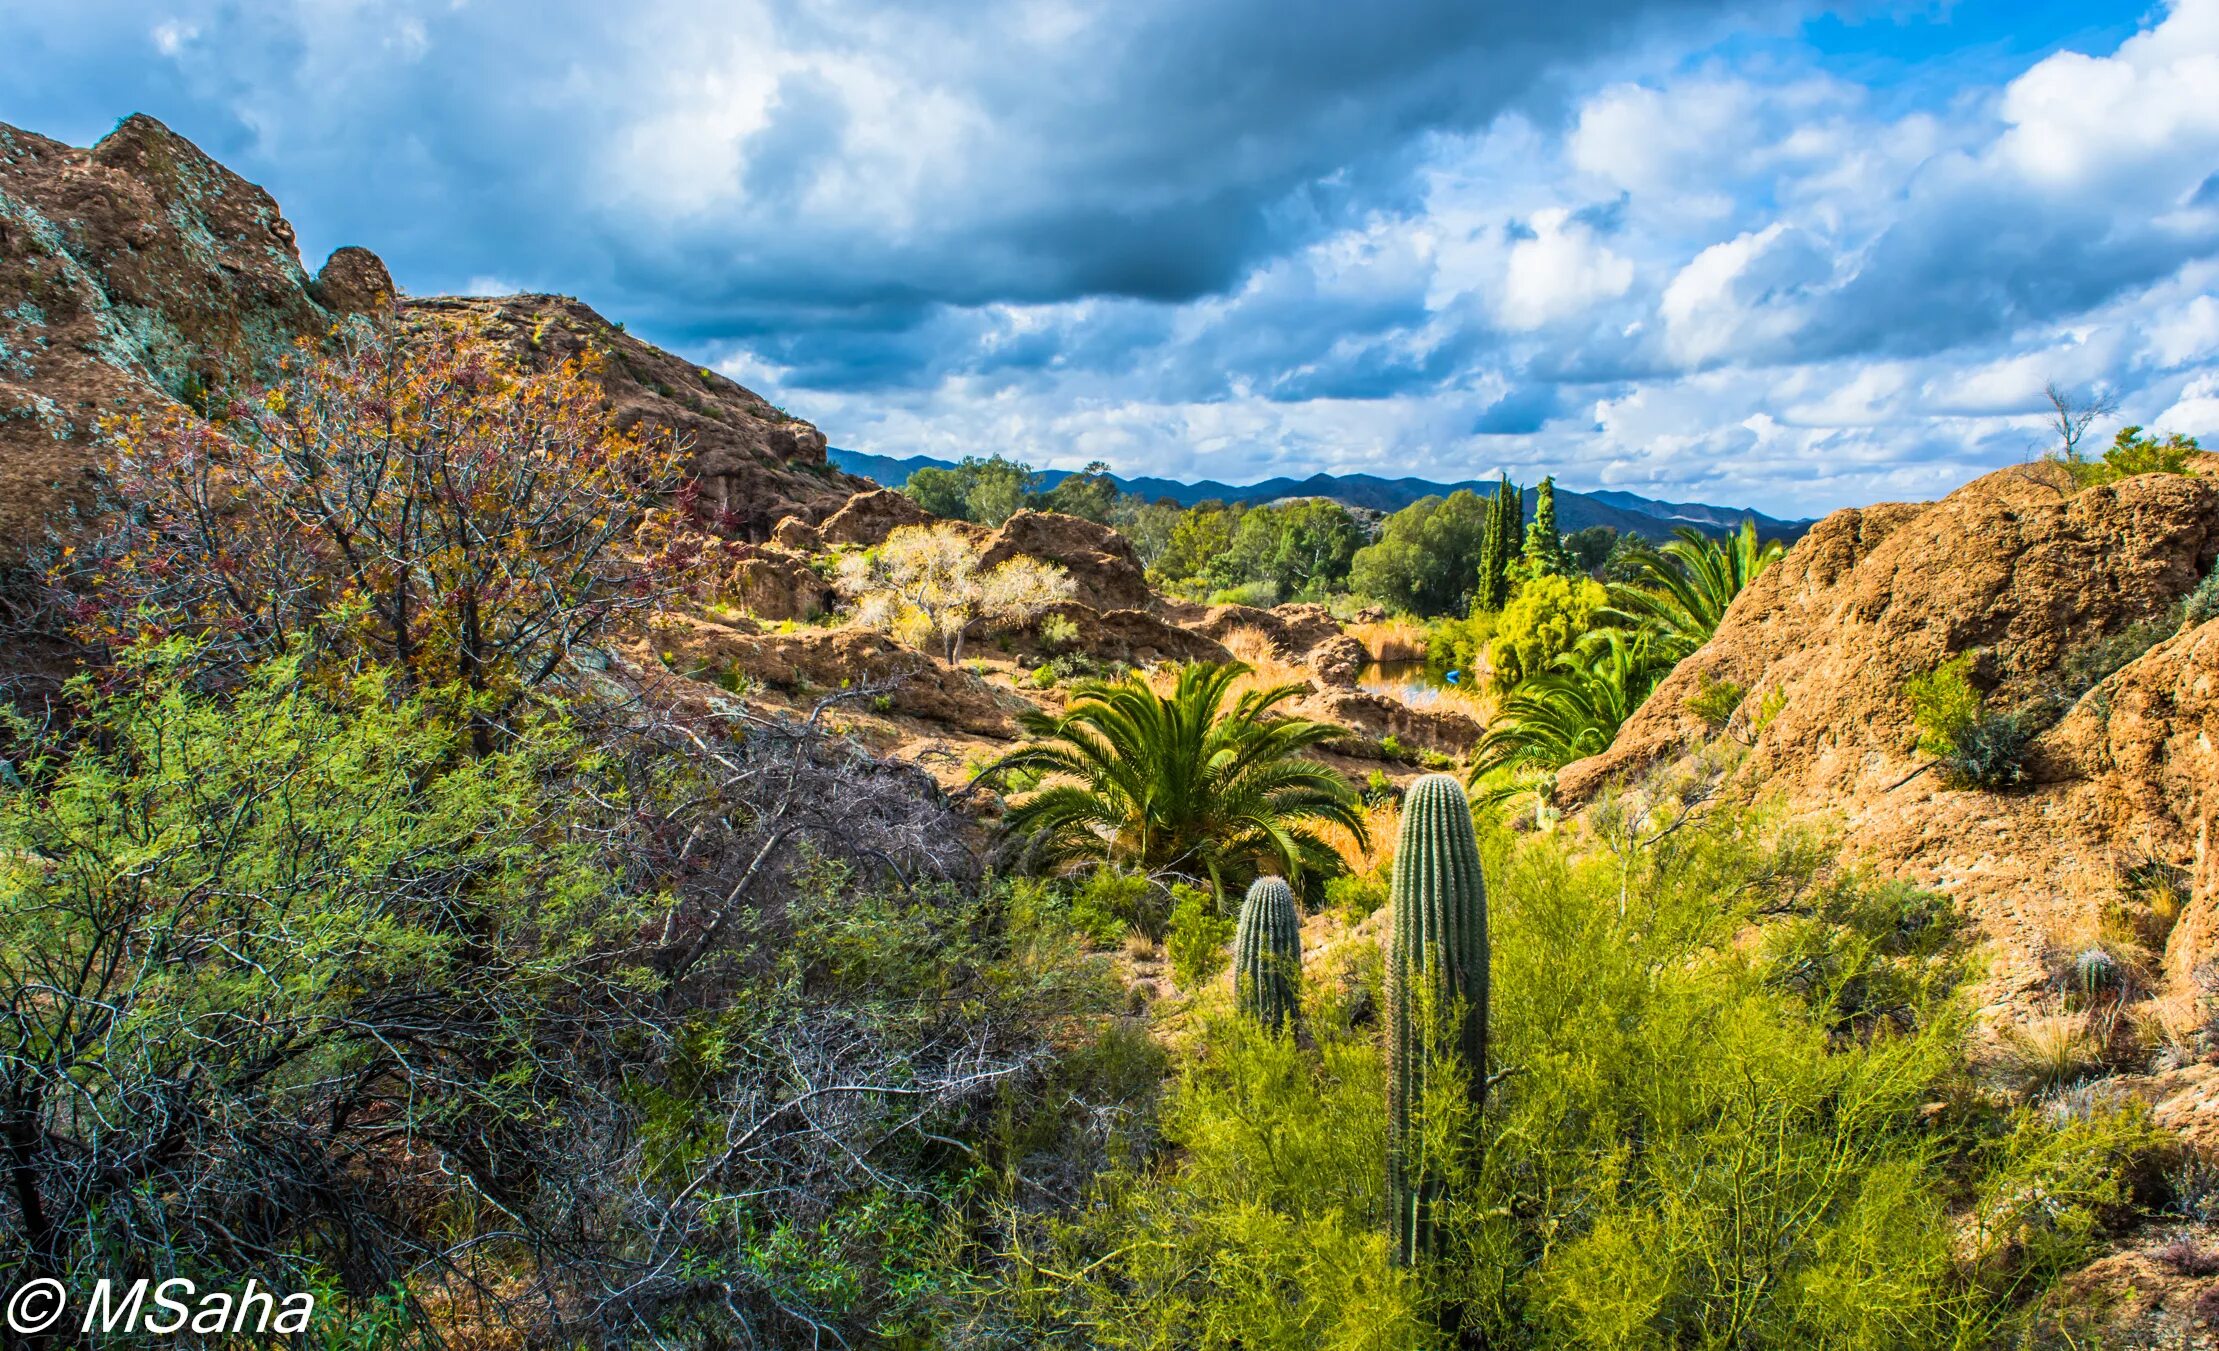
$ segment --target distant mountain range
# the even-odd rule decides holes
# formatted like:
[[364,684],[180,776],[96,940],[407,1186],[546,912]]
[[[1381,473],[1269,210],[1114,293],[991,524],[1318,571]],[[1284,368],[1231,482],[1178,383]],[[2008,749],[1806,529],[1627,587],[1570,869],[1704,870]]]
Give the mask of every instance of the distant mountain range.
[[[1390,513],[1428,496],[1441,496],[1462,489],[1492,496],[1494,481],[1470,480],[1442,483],[1414,478],[1388,479],[1366,474],[1333,475],[1320,473],[1303,479],[1279,477],[1248,485],[1233,485],[1211,480],[1186,482],[1156,477],[1110,476],[1122,491],[1151,499],[1168,499],[1184,507],[1207,501],[1258,503],[1294,497],[1326,497],[1352,507]],[[1557,489],[1558,527],[1567,533],[1599,524],[1654,539],[1668,538],[1674,528],[1689,525],[1713,534],[1737,529],[1744,518],[1754,518],[1762,536],[1793,541],[1809,527],[1810,520],[1784,520],[1751,510],[1706,504],[1666,502],[1616,490],[1586,493]],[[892,458],[832,448],[826,454],[835,467],[887,486],[900,486],[918,468],[953,468],[953,462],[927,457]],[[1068,477],[1068,471],[1044,470],[1039,474],[1044,487]],[[1535,490],[1525,489],[1526,508],[1530,515]]]

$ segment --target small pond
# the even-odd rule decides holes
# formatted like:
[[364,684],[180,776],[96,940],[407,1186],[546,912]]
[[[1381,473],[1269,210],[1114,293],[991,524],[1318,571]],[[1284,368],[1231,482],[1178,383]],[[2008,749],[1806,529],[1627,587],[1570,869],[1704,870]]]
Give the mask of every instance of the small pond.
[[1414,707],[1422,707],[1438,702],[1443,689],[1455,686],[1471,679],[1470,672],[1457,673],[1457,679],[1449,679],[1448,674],[1432,669],[1422,659],[1367,663],[1358,670],[1357,683],[1361,689],[1398,699]]

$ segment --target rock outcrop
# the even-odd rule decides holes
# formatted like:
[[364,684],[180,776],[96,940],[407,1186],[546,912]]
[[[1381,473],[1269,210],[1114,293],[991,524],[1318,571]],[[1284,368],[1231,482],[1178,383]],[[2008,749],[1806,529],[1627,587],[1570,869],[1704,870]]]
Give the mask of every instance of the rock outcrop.
[[[928,524],[935,519],[906,495],[891,489],[878,488],[856,492],[817,524],[813,532],[817,547],[846,545],[870,548],[881,544],[895,529]],[[805,539],[797,519],[796,528],[788,531],[789,539],[799,542]]]
[[1099,611],[1153,609],[1156,599],[1136,554],[1123,536],[1110,528],[1082,518],[1048,512],[1020,511],[1011,517],[988,538],[981,562],[987,568],[1014,556],[1029,556],[1062,565],[1077,584],[1077,599]]
[[1302,661],[1321,644],[1342,635],[1341,626],[1321,604],[1288,604],[1267,609],[1238,605],[1221,605],[1208,608],[1191,621],[1193,627],[1219,641],[1244,628],[1260,634],[1270,641],[1281,660]]
[[[1121,662],[1138,667],[1159,662],[1226,661],[1232,657],[1223,645],[1205,635],[1170,622],[1151,611],[1136,608],[1102,611],[1087,603],[1073,601],[1054,606],[1040,617],[1059,616],[1072,622],[1076,632],[1070,647],[1100,662]],[[1079,594],[1087,594],[1083,584]]]
[[826,465],[823,434],[728,379],[639,341],[576,301],[552,296],[414,300],[400,297],[384,265],[367,248],[341,247],[312,279],[300,262],[294,232],[271,197],[143,114],[127,119],[89,151],[0,124],[0,566],[21,561],[52,526],[91,506],[93,447],[102,419],[183,403],[194,406],[220,387],[263,379],[298,339],[319,339],[338,319],[399,308],[404,322],[438,319],[475,326],[527,363],[594,352],[618,423],[668,426],[689,445],[704,499],[728,532],[759,539],[784,515],[826,515],[864,484]]
[[2078,491],[2057,465],[2027,465],[1993,473],[1928,506],[1889,504],[1828,516],[1734,603],[1711,642],[1680,665],[1622,729],[1610,750],[1561,771],[1558,797],[1574,804],[1694,745],[1707,731],[1687,700],[1712,682],[1733,682],[1748,691],[1730,731],[1750,745],[1739,779],[1802,810],[1840,818],[1855,852],[1888,872],[1954,894],[2000,948],[1998,1007],[2020,1009],[2042,980],[2044,952],[2094,931],[2102,914],[2146,905],[2129,876],[2134,864],[2160,864],[2189,880],[2189,902],[2160,945],[2172,992],[2183,993],[2190,970],[2219,951],[2219,875],[2213,870],[2213,821],[2219,798],[2219,621],[2163,640],[2084,694],[2029,748],[2030,785],[2003,792],[1952,789],[1923,767],[1904,682],[1959,654],[1975,654],[1974,676],[1995,709],[2027,708],[2053,695],[2068,657],[2138,624],[2161,622],[2219,559],[2219,457],[2205,456],[2198,476],[2148,475]]
[[472,328],[501,345],[519,364],[557,363],[585,353],[598,359],[598,374],[618,428],[645,426],[673,431],[688,454],[691,473],[699,480],[699,508],[721,531],[750,540],[764,540],[779,521],[789,515],[812,519],[830,514],[866,484],[828,466],[823,433],[726,377],[631,336],[578,300],[556,295],[519,295],[495,298],[438,298],[407,301],[404,312],[413,317],[433,317]]
[[103,419],[197,398],[229,381],[262,376],[297,337],[323,332],[334,316],[316,301],[295,249],[294,232],[270,197],[149,117],[133,116],[88,151],[0,124],[0,563],[20,561],[54,524],[91,505],[92,445]]
[[805,708],[812,700],[846,690],[885,686],[886,711],[982,736],[1008,738],[1017,731],[1013,715],[1029,705],[958,666],[950,666],[877,633],[843,629],[816,629],[787,634],[766,633],[751,623],[727,624],[690,616],[662,615],[647,639],[634,645],[633,658],[643,664],[657,663],[703,683],[745,686],[750,683],[772,687],[787,701]]

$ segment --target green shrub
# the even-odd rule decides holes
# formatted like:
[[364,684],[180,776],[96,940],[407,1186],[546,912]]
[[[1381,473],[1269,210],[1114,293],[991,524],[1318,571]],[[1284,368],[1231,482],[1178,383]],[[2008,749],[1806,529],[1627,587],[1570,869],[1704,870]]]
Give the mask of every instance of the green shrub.
[[1210,891],[1182,884],[1172,887],[1173,902],[1164,942],[1171,961],[1174,980],[1183,990],[1198,990],[1224,971],[1230,958],[1226,948],[1235,930],[1235,921],[1221,914],[1215,896]]
[[1325,898],[1327,905],[1349,925],[1357,924],[1387,903],[1388,892],[1386,879],[1377,872],[1359,874],[1349,873],[1334,877],[1326,883]]
[[1041,642],[1052,650],[1067,647],[1077,641],[1080,635],[1077,622],[1066,614],[1050,613],[1039,622],[1039,635]]
[[1110,929],[1110,942],[1120,941],[1127,930],[1138,931],[1154,941],[1163,939],[1169,909],[1165,892],[1147,877],[1105,865],[1092,870],[1074,897],[1074,912],[1101,916]]
[[1970,682],[1974,654],[1964,653],[1905,683],[1912,720],[1920,735],[1917,748],[1935,758],[1950,786],[1995,789],[2014,785],[2025,780],[2024,755],[2032,733],[2024,720],[2013,714],[1988,711],[1983,694]]
[[1483,1114],[1443,1124],[1468,1136],[1438,1265],[1400,1273],[1389,1262],[1382,1145],[1384,1059],[1370,1022],[1381,996],[1377,942],[1354,940],[1312,958],[1308,1020],[1318,1044],[1311,1053],[1206,1010],[1165,1104],[1159,1144],[1099,1180],[1084,1205],[1021,1229],[1013,1260],[982,1290],[1009,1344],[1232,1348],[1595,1347],[1894,1348],[2021,1345],[2041,1295],[2152,1190],[2167,1153],[2139,1114],[1993,1113],[1965,1084],[1967,939],[1950,907],[1931,894],[1834,873],[1827,840],[1773,829],[1761,813],[1713,806],[1657,847],[1618,857],[1578,835],[1483,835],[1493,934],[1491,1057],[1503,1070]]
[[1494,636],[1488,647],[1491,681],[1505,691],[1547,668],[1557,657],[1571,651],[1580,638],[1592,628],[1610,596],[1602,584],[1586,577],[1547,575],[1522,582],[1495,620]]
[[2181,606],[2183,622],[2190,626],[2199,625],[2219,617],[2219,567],[2215,567],[2184,599]]
[[1488,646],[1496,631],[1497,615],[1487,612],[1476,612],[1464,619],[1444,618],[1432,621],[1426,629],[1426,662],[1435,671],[1477,672],[1483,665]]
[[1207,600],[1210,605],[1237,605],[1268,609],[1280,601],[1280,589],[1275,583],[1268,581],[1250,581],[1223,588],[1209,593]]
[[1720,680],[1707,672],[1703,677],[1697,692],[1686,699],[1685,707],[1712,729],[1720,729],[1726,726],[1745,698],[1746,688],[1738,682]]
[[2120,429],[2100,460],[2092,461],[2076,457],[2062,461],[2078,486],[2085,487],[2113,483],[2131,476],[2155,473],[2188,474],[2190,460],[2200,448],[2195,438],[2174,433],[2161,440],[2146,435],[2141,426],[2128,426]]

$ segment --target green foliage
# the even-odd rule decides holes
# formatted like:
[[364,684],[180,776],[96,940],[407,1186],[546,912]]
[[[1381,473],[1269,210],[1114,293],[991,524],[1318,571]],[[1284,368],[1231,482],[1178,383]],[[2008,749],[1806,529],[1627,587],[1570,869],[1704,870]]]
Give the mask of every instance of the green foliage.
[[1275,595],[1304,600],[1319,600],[1347,583],[1352,557],[1365,541],[1364,530],[1345,506],[1325,498],[1307,498],[1281,504],[1252,507],[1241,512],[1227,549],[1205,563],[1202,575],[1221,588],[1268,583]]
[[1477,563],[1477,573],[1471,593],[1470,608],[1475,611],[1491,612],[1501,609],[1507,599],[1514,576],[1512,569],[1522,547],[1522,494],[1503,474],[1487,506]]
[[1487,648],[1495,633],[1497,615],[1479,610],[1464,618],[1443,617],[1431,621],[1426,627],[1426,661],[1429,668],[1440,672],[1457,671],[1466,673],[1474,678],[1483,665]]
[[1450,1111],[1479,1109],[1486,1089],[1490,969],[1487,897],[1470,807],[1462,787],[1452,776],[1432,774],[1418,780],[1405,795],[1392,887],[1392,919],[1385,996],[1388,1024],[1389,1201],[1398,1263],[1411,1266],[1438,1255],[1441,1211],[1453,1204],[1448,1183],[1460,1165],[1459,1132],[1442,1128]]
[[1161,1163],[1123,1167],[1097,1182],[1085,1205],[1025,1236],[981,1298],[1003,1321],[1007,1345],[1109,1348],[1120,1351],[1410,1351],[1431,1341],[1419,1280],[1390,1266],[1378,1149],[1384,1130],[1378,1052],[1367,1035],[1330,1020],[1319,1022],[1314,1053],[1245,1019],[1219,1015],[1206,1020],[1163,1110]]
[[1738,682],[1717,679],[1713,674],[1705,673],[1695,694],[1689,696],[1685,702],[1687,709],[1714,730],[1725,728],[1746,697],[1746,688]]
[[1182,666],[1168,698],[1138,678],[1083,683],[1060,716],[1030,711],[1022,722],[1032,741],[985,770],[990,777],[1020,770],[1058,778],[1010,807],[1003,828],[1047,866],[1099,858],[1154,875],[1206,880],[1219,891],[1245,887],[1266,865],[1292,879],[1330,876],[1340,865],[1320,828],[1335,823],[1362,839],[1364,830],[1356,794],[1338,774],[1301,754],[1340,735],[1340,728],[1278,714],[1304,687],[1288,685],[1246,692],[1228,704],[1228,692],[1248,668],[1238,663]]
[[1105,524],[1111,524],[1118,508],[1121,495],[1105,462],[1092,461],[1081,471],[1066,476],[1042,497],[1044,509]]
[[1525,529],[1522,552],[1512,573],[1520,578],[1567,575],[1578,572],[1557,528],[1553,477],[1545,477],[1536,490],[1535,516]]
[[1223,972],[1228,962],[1227,946],[1234,936],[1237,923],[1221,914],[1216,894],[1204,888],[1178,884],[1172,888],[1172,907],[1164,941],[1175,981],[1183,990],[1196,991]]
[[[18,1196],[43,1189],[44,1222],[1,1241],[56,1273],[95,1268],[159,1234],[211,1270],[308,1280],[329,1260],[380,1270],[375,1182],[327,1165],[367,1142],[344,1131],[356,1094],[379,1082],[377,1133],[396,1147],[438,1152],[466,1137],[514,1133],[563,1088],[538,1043],[560,1008],[585,999],[619,1010],[650,982],[634,958],[587,960],[586,950],[630,934],[643,917],[596,850],[550,825],[561,796],[542,787],[581,752],[565,728],[519,720],[503,749],[467,757],[467,733],[378,667],[337,688],[312,688],[291,656],[261,664],[228,701],[201,694],[189,674],[199,655],[180,640],[127,656],[114,693],[85,691],[74,754],[32,758],[0,801],[0,995],[14,1012],[0,1038],[0,1083],[24,1133],[15,1161]],[[132,1158],[130,1179],[99,1176]]]
[[1279,603],[1282,594],[1277,584],[1268,580],[1255,580],[1239,583],[1211,591],[1207,595],[1207,603],[1214,605],[1235,605],[1259,608],[1268,608]]
[[1427,1126],[1448,1179],[1434,1264],[1396,1270],[1380,1156],[1387,1056],[1355,1012],[1380,997],[1377,945],[1350,941],[1314,959],[1306,993],[1314,1053],[1239,1019],[1204,1016],[1163,1109],[1160,1140],[1101,1178],[1082,1205],[1023,1229],[982,1292],[1009,1344],[1138,1348],[1746,1347],[1870,1349],[2023,1345],[2040,1296],[2145,1200],[2170,1152],[2139,1111],[2002,1114],[1982,1106],[1963,1078],[1969,1026],[1960,986],[1974,965],[1962,921],[1942,898],[1836,869],[1829,840],[1774,828],[1761,813],[1710,806],[1689,817],[1669,798],[1601,803],[1604,828],[1630,827],[1641,845],[1605,851],[1593,835],[1487,833],[1481,840],[1491,922],[1490,1056],[1502,1068],[1481,1115],[1468,1108],[1469,1078],[1430,1099]]
[[1932,671],[1911,677],[1904,686],[1911,718],[1920,735],[1917,747],[1940,763],[1946,781],[1953,786],[1993,789],[2015,785],[2025,778],[2023,758],[2030,735],[2021,718],[2012,714],[1988,711],[1984,695],[1970,682],[1974,656],[1968,652],[1946,661]]
[[1760,543],[1753,520],[1745,520],[1737,533],[1722,542],[1687,526],[1675,529],[1675,539],[1656,550],[1644,544],[1629,547],[1625,566],[1636,575],[1630,581],[1612,583],[1605,620],[1633,632],[1648,634],[1650,649],[1667,662],[1677,662],[1707,642],[1735,597],[1785,553],[1779,541]]
[[2120,429],[2100,460],[2090,461],[2076,454],[2062,461],[2078,486],[2086,487],[2113,483],[2131,476],[2155,473],[2182,474],[2190,472],[2190,460],[2201,449],[2195,438],[2174,433],[2161,440],[2150,437],[2141,426],[2128,426]]
[[2190,626],[2199,625],[2219,617],[2219,567],[2215,567],[2183,600],[2181,606],[2183,624]]
[[1333,878],[1327,883],[1325,894],[1326,905],[1340,915],[1345,923],[1352,926],[1374,913],[1389,901],[1386,880],[1377,872],[1351,873]]
[[1104,865],[1088,874],[1073,903],[1073,914],[1085,917],[1093,934],[1099,936],[1107,931],[1109,943],[1119,940],[1128,929],[1160,941],[1169,915],[1166,893],[1146,877]]
[[1385,518],[1376,541],[1357,551],[1351,561],[1350,584],[1352,589],[1397,611],[1428,617],[1463,611],[1466,595],[1474,584],[1488,508],[1488,501],[1464,489],[1443,497],[1427,497]]
[[1507,690],[1549,669],[1556,659],[1572,651],[1582,637],[1594,627],[1610,599],[1604,585],[1584,577],[1545,575],[1522,582],[1496,619],[1488,654],[1491,681],[1498,689]]
[[914,471],[900,490],[933,515],[997,526],[1026,506],[1037,477],[1031,466],[1010,460],[997,453],[987,458],[968,456],[952,469],[925,467]]
[[1283,879],[1265,876],[1252,883],[1241,905],[1234,940],[1234,976],[1236,1009],[1275,1032],[1289,1024],[1298,1014],[1301,979],[1301,923],[1294,893]]
[[1605,525],[1592,525],[1564,536],[1563,544],[1566,553],[1576,571],[1592,575],[1603,569],[1620,539],[1620,533],[1616,527]]
[[1620,728],[1662,678],[1665,668],[1650,655],[1640,641],[1628,642],[1620,632],[1607,629],[1554,660],[1549,668],[1519,685],[1504,698],[1493,723],[1477,748],[1470,777],[1474,784],[1499,771],[1547,771],[1607,749]]
[[1152,574],[1162,585],[1197,579],[1207,587],[1212,562],[1230,552],[1240,513],[1222,505],[1200,504],[1182,513],[1170,530],[1163,549],[1151,569]]
[[1080,635],[1077,622],[1069,616],[1061,613],[1050,613],[1042,618],[1039,624],[1039,637],[1043,645],[1053,650],[1067,647],[1078,641]]

